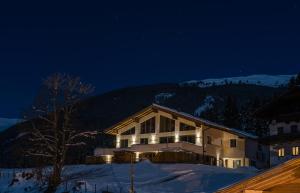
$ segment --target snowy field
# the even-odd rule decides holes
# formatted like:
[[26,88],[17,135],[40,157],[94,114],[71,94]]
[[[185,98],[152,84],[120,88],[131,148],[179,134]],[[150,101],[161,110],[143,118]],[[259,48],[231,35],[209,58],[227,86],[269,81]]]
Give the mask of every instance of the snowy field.
[[[145,161],[134,165],[135,176],[134,179],[134,185],[136,193],[211,193],[222,187],[224,187],[243,179],[254,175],[258,172],[252,168],[228,169],[217,167],[198,164],[153,164],[147,161]],[[115,193],[127,193],[130,186],[130,180],[129,176],[130,166],[129,164],[112,164],[110,165],[79,165],[69,166],[65,168],[64,175],[65,182],[58,188],[57,192],[65,192],[66,190],[70,192],[86,192],[91,193],[96,191],[100,193],[105,190]],[[1,177],[0,182],[0,193],[6,193],[35,192],[40,192],[34,178],[26,177],[21,175],[20,171],[15,170],[18,180],[12,183],[12,177]],[[2,174],[13,172],[13,170],[1,169]],[[29,168],[27,171],[31,171]]]

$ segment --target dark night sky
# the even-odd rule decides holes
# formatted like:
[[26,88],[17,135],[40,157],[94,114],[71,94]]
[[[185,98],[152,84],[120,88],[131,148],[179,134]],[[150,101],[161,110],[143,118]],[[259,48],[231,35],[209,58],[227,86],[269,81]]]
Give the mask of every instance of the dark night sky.
[[85,80],[95,85],[98,94],[116,88],[127,86],[163,82],[178,82],[184,80],[255,74],[294,74],[300,70],[300,2],[294,1],[229,1],[219,2],[210,0],[206,1],[125,1],[98,1],[98,4],[85,1],[78,3],[74,1],[66,2],[60,1],[56,4],[36,2],[31,4],[27,1],[0,5],[0,84],[1,88],[0,101],[0,117],[17,117],[20,110],[30,103],[40,83],[42,78],[53,72],[64,72],[80,76]]

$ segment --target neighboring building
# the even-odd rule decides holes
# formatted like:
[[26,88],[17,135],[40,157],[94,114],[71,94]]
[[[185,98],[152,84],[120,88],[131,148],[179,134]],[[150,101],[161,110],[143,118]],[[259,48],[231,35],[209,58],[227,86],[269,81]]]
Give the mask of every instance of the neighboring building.
[[218,190],[216,193],[300,193],[300,158],[295,158],[269,170],[251,178],[242,181],[222,189]]
[[150,106],[107,129],[105,132],[116,136],[116,148],[109,149],[97,148],[94,152],[94,156],[103,156],[107,162],[111,162],[116,152],[127,151],[134,152],[137,160],[145,153],[154,152],[152,153],[167,152],[190,152],[199,155],[199,159],[207,160],[208,164],[222,166],[230,168],[234,168],[242,166],[258,165],[256,157],[256,150],[259,146],[256,141],[257,137],[253,135],[234,129],[229,128],[182,112],[155,104]]
[[264,154],[268,157],[269,165],[270,167],[275,166],[288,160],[300,155],[300,87],[297,86],[291,89],[290,89],[282,95],[265,106],[257,111],[256,114],[257,117],[264,119],[268,121],[268,131],[265,135],[261,137],[260,142],[267,145],[269,148]]

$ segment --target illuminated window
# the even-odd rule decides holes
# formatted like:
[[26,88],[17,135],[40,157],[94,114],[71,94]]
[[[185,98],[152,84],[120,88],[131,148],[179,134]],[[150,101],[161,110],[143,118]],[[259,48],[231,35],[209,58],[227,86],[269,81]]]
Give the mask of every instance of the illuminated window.
[[292,155],[296,156],[299,155],[299,147],[293,147],[292,150]]
[[284,148],[280,148],[279,150],[278,148],[278,155],[279,157],[283,157],[285,153]]

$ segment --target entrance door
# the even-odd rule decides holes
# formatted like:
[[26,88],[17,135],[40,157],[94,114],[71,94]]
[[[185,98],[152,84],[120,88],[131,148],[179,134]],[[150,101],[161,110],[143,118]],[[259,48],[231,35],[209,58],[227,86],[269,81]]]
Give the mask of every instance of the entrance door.
[[233,168],[236,168],[241,167],[241,160],[233,160]]

